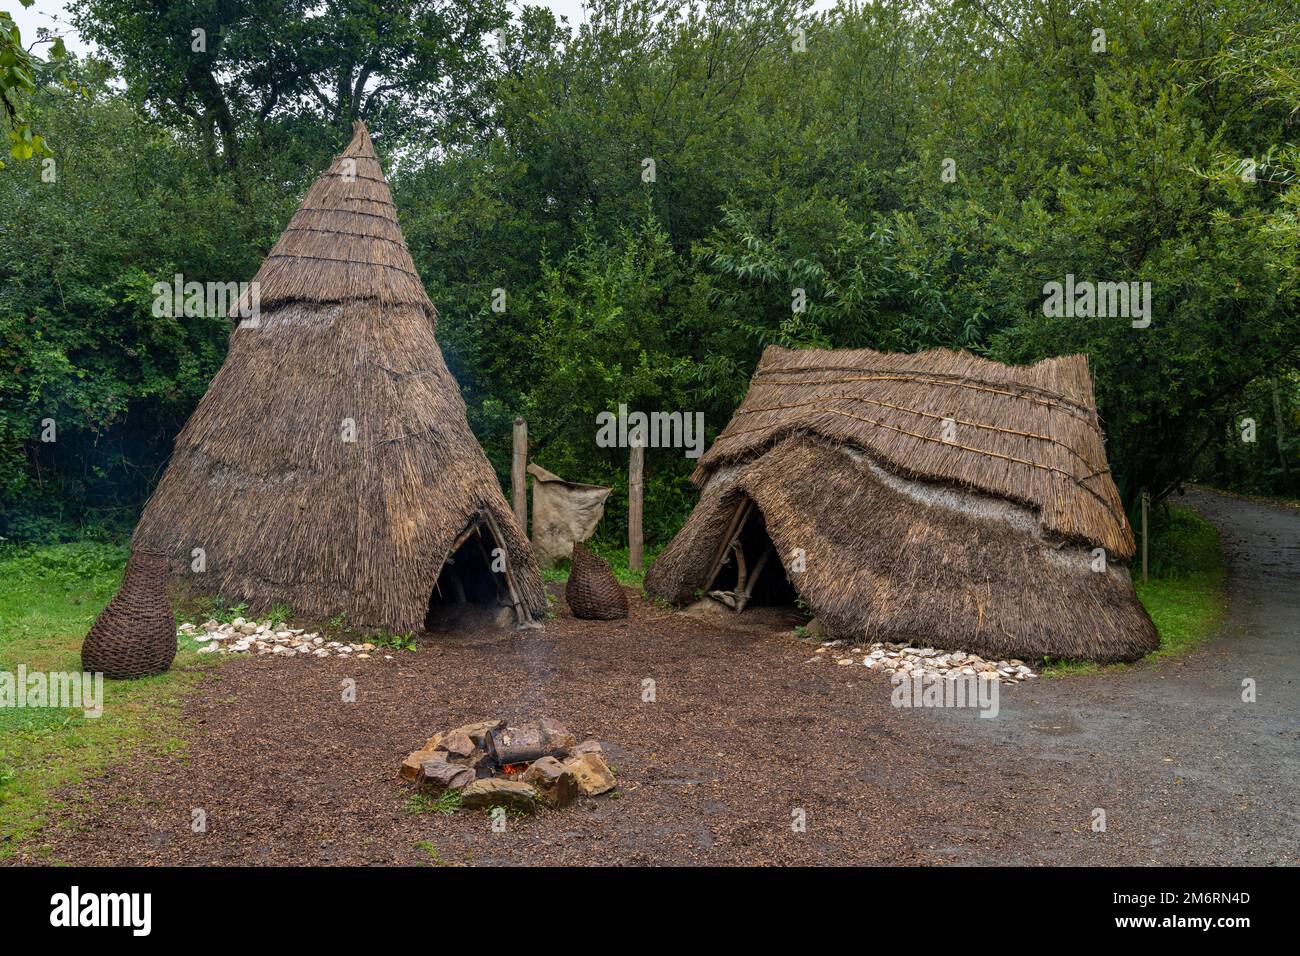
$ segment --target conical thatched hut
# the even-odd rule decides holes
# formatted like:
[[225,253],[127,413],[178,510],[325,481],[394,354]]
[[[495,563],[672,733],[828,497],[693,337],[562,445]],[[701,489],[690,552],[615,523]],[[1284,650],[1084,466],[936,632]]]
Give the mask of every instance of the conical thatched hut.
[[1108,468],[1086,357],[1072,355],[1018,368],[943,349],[909,356],[861,350],[789,350],[773,347],[765,351],[743,404],[698,465],[692,480],[703,490],[695,512],[645,576],[649,593],[681,605],[702,593],[714,593],[731,605],[802,600],[831,634],[844,637],[917,642],[1001,658],[1133,659],[1155,648],[1158,635],[1135,593],[1125,563],[1134,553],[1134,539]]
[[[172,458],[134,533],[135,547],[164,551],[172,568],[199,589],[258,607],[284,602],[298,615],[323,618],[346,612],[348,623],[400,632],[419,630],[441,602],[466,601],[513,606],[520,623],[542,615],[546,604],[539,571],[487,459],[468,426],[465,405],[433,334],[436,317],[404,242],[388,186],[364,124],[357,123],[351,143],[315,182],[255,278],[260,290],[260,319],[235,326],[225,362],[175,443]],[[205,569],[193,569],[198,548]]]

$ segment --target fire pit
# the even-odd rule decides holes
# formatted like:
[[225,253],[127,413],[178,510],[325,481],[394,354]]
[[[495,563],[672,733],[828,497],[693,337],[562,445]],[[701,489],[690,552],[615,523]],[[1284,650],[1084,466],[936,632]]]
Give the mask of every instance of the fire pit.
[[559,721],[544,717],[538,721],[509,724],[503,720],[480,721],[437,733],[402,762],[400,775],[415,782],[419,791],[436,796],[452,790],[460,793],[462,806],[473,808],[503,807],[531,813],[539,803],[554,808],[564,807],[581,796],[595,796],[613,790],[614,779],[599,742],[590,739],[578,744],[576,737]]

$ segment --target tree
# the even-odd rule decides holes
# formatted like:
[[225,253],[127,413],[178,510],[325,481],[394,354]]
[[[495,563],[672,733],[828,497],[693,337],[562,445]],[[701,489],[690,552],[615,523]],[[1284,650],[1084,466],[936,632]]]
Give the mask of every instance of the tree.
[[[46,65],[23,46],[18,26],[9,13],[0,10],[0,101],[8,127],[9,153],[15,159],[28,159],[35,155],[50,155],[43,135],[34,132],[24,113],[24,99],[39,87]],[[68,56],[62,37],[50,37],[50,58],[56,68]],[[35,0],[20,0],[24,7],[31,7]],[[0,160],[0,169],[4,168],[4,162]]]
[[[278,149],[286,139],[302,136],[321,124],[337,132],[359,117],[373,124],[377,133],[416,144],[435,134],[446,142],[470,135],[486,121],[479,83],[491,61],[483,37],[506,21],[504,0],[324,0],[194,0],[142,4],[134,0],[76,0],[75,21],[85,36],[105,50],[122,72],[133,95],[168,124],[190,128],[203,138],[211,165],[233,170],[239,167],[244,137],[254,136]],[[274,138],[278,126],[287,135]]]

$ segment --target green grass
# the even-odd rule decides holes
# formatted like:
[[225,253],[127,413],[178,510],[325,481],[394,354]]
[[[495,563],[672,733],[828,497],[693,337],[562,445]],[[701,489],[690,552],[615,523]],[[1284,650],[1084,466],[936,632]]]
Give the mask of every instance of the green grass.
[[[78,709],[0,708],[0,859],[11,854],[19,843],[39,829],[48,811],[60,803],[55,791],[146,747],[157,753],[184,748],[179,721],[180,698],[215,661],[193,653],[198,644],[186,638],[169,673],[134,681],[104,681],[103,715],[89,719]],[[14,672],[21,663],[30,671],[80,671],[80,644],[94,619],[119,586],[127,554],[125,547],[87,542],[39,547],[12,547],[0,550],[0,670]]]
[[[1172,506],[1153,515],[1151,541],[1149,549],[1149,581],[1140,581],[1140,555],[1132,565],[1137,594],[1153,620],[1161,643],[1145,660],[1159,659],[1183,654],[1197,647],[1217,631],[1226,607],[1225,589],[1226,573],[1218,531],[1209,523],[1187,507]],[[1059,661],[1048,660],[1041,672],[1044,677],[1099,673],[1117,665],[1102,666],[1091,662]]]
[[[586,542],[592,551],[607,561],[617,580],[623,585],[634,588],[644,593],[644,581],[645,571],[652,563],[656,552],[647,552],[644,557],[642,570],[631,570],[628,565],[628,550],[626,546],[613,547],[595,542]],[[566,583],[569,576],[569,562],[565,558],[556,567],[542,570],[543,580],[550,583]]]
[[445,866],[451,865],[443,857],[437,846],[428,840],[419,840],[414,845],[415,849],[420,851],[427,857],[427,861],[420,865]]
[[425,794],[413,794],[406,803],[406,811],[413,814],[438,813],[445,815],[452,815],[461,809],[462,803],[462,793],[457,790],[447,790],[435,798]]

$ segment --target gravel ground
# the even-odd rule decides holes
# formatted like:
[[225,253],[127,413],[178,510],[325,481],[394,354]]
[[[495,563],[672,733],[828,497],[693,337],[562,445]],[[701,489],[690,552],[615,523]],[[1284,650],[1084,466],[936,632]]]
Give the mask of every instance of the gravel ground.
[[[792,635],[780,615],[761,615],[737,629],[730,621],[681,615],[635,601],[632,620],[612,623],[575,621],[556,590],[558,616],[538,635],[470,628],[386,661],[232,659],[185,703],[188,750],[121,765],[68,792],[69,806],[9,861],[92,864],[579,864],[1292,863],[1299,860],[1300,719],[1296,625],[1300,609],[1300,513],[1198,492],[1192,502],[1224,530],[1232,571],[1230,619],[1221,637],[1177,661],[1003,688],[998,719],[977,719],[968,712],[894,709],[886,676],[827,662],[808,664],[815,646]],[[395,774],[400,760],[439,727],[494,717],[552,716],[603,743],[618,774],[618,793],[533,817],[512,817],[502,834],[479,812],[447,816],[409,811],[410,787]],[[1243,676],[1259,681],[1259,702],[1240,703]],[[1107,832],[1092,832],[1092,810],[1107,810]],[[357,702],[343,702],[341,681],[356,679]],[[207,833],[190,829],[196,808],[207,814]],[[804,833],[791,828],[796,809],[807,815]],[[655,702],[642,701],[645,679],[654,680]]]

